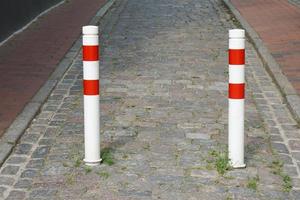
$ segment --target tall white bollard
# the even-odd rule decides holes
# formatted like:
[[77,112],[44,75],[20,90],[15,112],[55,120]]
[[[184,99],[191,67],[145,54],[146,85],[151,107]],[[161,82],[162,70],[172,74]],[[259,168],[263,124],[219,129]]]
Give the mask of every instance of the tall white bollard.
[[245,31],[241,29],[233,29],[229,31],[229,93],[228,98],[229,96],[228,134],[228,147],[230,163],[233,168],[242,168],[246,166],[244,162],[244,109],[245,87]]
[[100,88],[99,83],[99,51],[98,26],[85,26],[82,28],[83,34],[83,45],[82,49],[83,57],[83,82],[84,104],[84,130],[85,152],[85,156],[84,161],[86,165],[92,166],[100,164],[101,160],[100,155],[100,113],[99,92]]

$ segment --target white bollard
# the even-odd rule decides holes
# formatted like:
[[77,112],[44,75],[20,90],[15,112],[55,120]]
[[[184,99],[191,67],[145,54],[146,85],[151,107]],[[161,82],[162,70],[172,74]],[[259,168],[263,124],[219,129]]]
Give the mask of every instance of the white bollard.
[[82,28],[83,36],[83,45],[82,49],[83,57],[83,82],[84,104],[84,132],[85,152],[85,156],[84,161],[86,165],[92,166],[100,164],[101,160],[100,155],[100,102],[99,93],[100,89],[99,80],[99,49],[98,26],[85,26]]
[[228,134],[228,148],[230,164],[233,168],[242,168],[246,167],[244,160],[244,109],[245,87],[245,31],[242,29],[233,29],[229,31],[229,93],[228,98],[229,96]]

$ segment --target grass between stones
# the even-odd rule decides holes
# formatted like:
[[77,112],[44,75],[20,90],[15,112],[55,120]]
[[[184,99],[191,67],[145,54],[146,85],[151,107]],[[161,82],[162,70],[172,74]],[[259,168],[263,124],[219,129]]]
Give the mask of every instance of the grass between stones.
[[258,180],[259,182],[259,177],[257,176],[253,178],[248,178],[247,187],[247,188],[251,189],[255,191],[257,190]]
[[76,158],[74,165],[74,167],[79,167],[81,165],[82,161],[82,159],[80,158]]
[[226,200],[232,200],[234,199],[230,196],[228,196],[227,195]]
[[89,166],[84,166],[85,173],[87,174],[91,172],[92,170],[93,169]]
[[114,158],[112,153],[112,149],[110,148],[104,148],[101,152],[101,154],[102,162],[110,166],[114,164]]
[[69,173],[71,174],[66,174],[66,183],[69,185],[73,185],[76,181],[76,176],[74,172]]
[[110,174],[107,172],[98,172],[97,174],[101,177],[105,179],[109,178]]
[[290,191],[292,188],[292,181],[290,177],[291,176],[285,175],[282,176],[283,180],[283,183],[284,181],[283,186],[283,191],[286,192],[290,192]]
[[293,187],[291,177],[283,172],[283,167],[284,163],[278,159],[278,154],[273,148],[270,140],[272,139],[269,136],[268,139],[269,148],[273,156],[275,156],[276,159],[272,161],[272,163],[268,166],[271,170],[271,174],[272,173],[281,177],[283,182],[282,186],[282,190],[285,192],[289,192],[291,191]]
[[[113,151],[112,148],[105,148],[101,150],[101,153],[102,163],[106,164],[110,166],[114,164],[114,158],[112,152]],[[72,159],[74,163],[73,166],[76,167],[76,168],[81,166],[83,158],[82,158],[83,156],[79,153],[77,152],[72,155]]]
[[292,182],[291,178],[287,174],[283,173],[283,162],[279,160],[274,160],[269,167],[271,168],[271,172],[276,175],[279,175],[282,179],[283,182],[282,189],[284,192],[290,192],[292,188]]
[[223,176],[226,172],[227,171],[231,169],[229,164],[229,160],[227,152],[224,152],[213,150],[209,152],[210,158],[211,159],[207,159],[208,165],[207,164],[207,169],[210,169],[215,168],[219,174],[219,175]]

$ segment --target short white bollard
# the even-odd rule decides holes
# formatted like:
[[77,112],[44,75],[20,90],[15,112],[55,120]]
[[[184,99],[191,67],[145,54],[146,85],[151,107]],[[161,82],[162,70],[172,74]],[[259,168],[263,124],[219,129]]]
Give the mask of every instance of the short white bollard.
[[99,82],[99,49],[98,26],[85,26],[82,28],[83,36],[83,45],[82,49],[83,57],[83,82],[84,104],[84,132],[85,152],[85,156],[84,161],[86,165],[92,166],[100,164],[101,160],[100,155],[100,102],[99,93],[100,89]]
[[229,31],[229,96],[228,94],[229,99],[228,130],[228,146],[230,165],[234,168],[243,168],[246,166],[244,162],[244,109],[245,87],[245,31],[242,29],[233,29]]

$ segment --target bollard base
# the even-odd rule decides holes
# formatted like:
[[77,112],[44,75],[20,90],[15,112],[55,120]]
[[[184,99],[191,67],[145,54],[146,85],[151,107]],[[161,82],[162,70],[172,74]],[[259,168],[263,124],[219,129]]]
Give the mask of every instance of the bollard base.
[[241,164],[239,165],[232,165],[230,166],[234,169],[239,169],[246,168],[246,164]]
[[100,165],[100,164],[102,160],[102,159],[97,160],[93,161],[89,161],[84,159],[83,161],[85,162],[85,165],[90,166],[95,166]]

